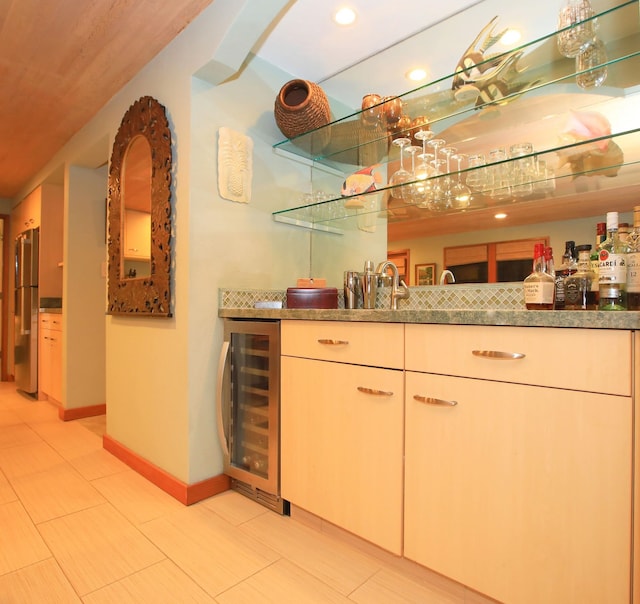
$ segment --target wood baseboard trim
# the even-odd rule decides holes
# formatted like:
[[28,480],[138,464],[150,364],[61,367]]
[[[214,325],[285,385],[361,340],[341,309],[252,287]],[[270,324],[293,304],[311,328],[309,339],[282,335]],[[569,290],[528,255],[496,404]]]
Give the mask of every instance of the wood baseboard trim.
[[[106,404],[99,404],[101,405],[96,405],[74,408],[70,408],[66,409],[59,405],[58,412],[59,420],[68,421],[106,414]],[[48,399],[56,404],[60,404],[54,399]]]
[[192,484],[186,484],[150,462],[106,434],[103,437],[103,448],[105,449],[148,480],[185,505],[190,505],[230,489],[230,478],[225,475],[220,475]]

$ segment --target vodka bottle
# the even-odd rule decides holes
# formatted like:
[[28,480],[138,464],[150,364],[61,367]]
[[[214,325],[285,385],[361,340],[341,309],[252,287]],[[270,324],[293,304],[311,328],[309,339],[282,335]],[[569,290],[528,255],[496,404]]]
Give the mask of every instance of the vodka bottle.
[[626,290],[627,269],[626,265],[627,245],[620,241],[618,233],[618,212],[608,212],[607,217],[607,239],[600,245],[599,258],[599,310],[626,310],[627,305]]
[[564,281],[565,305],[565,310],[584,310],[597,308],[591,289],[592,282],[594,275],[591,269],[590,256],[591,244],[577,246],[578,257],[577,268],[576,272],[567,276]]
[[561,265],[556,269],[555,274],[556,289],[555,292],[555,308],[560,310],[565,307],[565,289],[564,284],[566,277],[576,272],[577,266],[575,255],[575,241],[565,241],[565,251],[563,255]]
[[591,260],[591,269],[594,274],[594,277],[592,283],[592,295],[595,305],[595,309],[598,309],[599,293],[599,256],[600,246],[606,238],[606,222],[597,222],[595,247],[592,248],[590,260]]
[[633,214],[633,228],[629,234],[628,241],[627,270],[627,306],[629,310],[640,310],[640,206],[635,206]]
[[553,310],[554,298],[555,281],[553,276],[546,272],[545,251],[544,244],[535,244],[534,249],[534,255],[532,273],[524,279],[524,289],[525,305],[528,310]]

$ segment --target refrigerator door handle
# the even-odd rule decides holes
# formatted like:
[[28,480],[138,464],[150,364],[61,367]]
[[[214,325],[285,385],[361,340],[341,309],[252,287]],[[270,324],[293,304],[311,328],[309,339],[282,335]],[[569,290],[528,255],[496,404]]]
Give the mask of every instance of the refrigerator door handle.
[[230,343],[227,339],[222,344],[218,368],[217,393],[216,407],[217,417],[217,426],[220,443],[224,452],[225,458],[229,459],[229,449],[224,428],[223,411],[223,389],[226,366],[229,351]]

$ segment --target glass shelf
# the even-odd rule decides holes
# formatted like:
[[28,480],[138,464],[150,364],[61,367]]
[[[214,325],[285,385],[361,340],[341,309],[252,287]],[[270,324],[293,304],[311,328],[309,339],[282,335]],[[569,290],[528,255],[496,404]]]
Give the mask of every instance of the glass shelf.
[[[447,180],[480,181],[493,169],[503,164],[511,172],[518,161],[530,159],[536,167],[545,165],[553,177],[547,178],[532,174],[526,183],[527,195],[498,195],[484,187],[472,187],[472,203],[467,208],[451,207],[443,211],[432,211],[421,202],[398,199],[398,189],[387,185],[388,178],[399,166],[398,148],[390,143],[396,137],[411,137],[415,130],[408,126],[391,133],[380,124],[364,126],[360,110],[326,126],[275,145],[275,150],[307,161],[312,165],[311,191],[324,191],[321,201],[309,201],[301,194],[300,203],[274,213],[274,220],[326,232],[343,233],[356,229],[365,230],[376,222],[399,223],[491,209],[505,204],[516,205],[546,202],[550,208],[561,200],[571,205],[577,196],[595,196],[629,189],[640,181],[640,38],[638,23],[638,1],[633,0],[597,14],[598,34],[606,43],[608,59],[600,66],[607,69],[607,78],[602,86],[583,89],[576,84],[575,60],[561,57],[556,48],[556,31],[490,59],[494,64],[502,59],[516,60],[517,76],[499,102],[487,102],[455,93],[453,84],[458,72],[401,95],[405,113],[412,121],[424,115],[436,137],[466,156],[484,154],[488,162],[490,151],[526,141],[533,145],[533,153],[471,169],[465,162],[459,173],[455,162],[439,176],[412,183],[427,186]],[[356,171],[373,165],[382,178],[373,192],[348,196],[341,195],[345,179]],[[610,131],[591,128],[588,134],[572,137],[567,133],[574,128],[587,128],[594,114],[604,116],[611,126]],[[632,199],[616,210],[625,211]],[[405,168],[410,166],[410,157],[405,155]],[[413,138],[412,145],[422,145]]]

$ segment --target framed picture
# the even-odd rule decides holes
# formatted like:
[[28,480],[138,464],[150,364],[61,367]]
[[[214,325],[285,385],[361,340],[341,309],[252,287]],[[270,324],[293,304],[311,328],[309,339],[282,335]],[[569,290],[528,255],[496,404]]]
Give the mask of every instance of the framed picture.
[[415,264],[415,285],[419,286],[428,285],[435,285],[435,279],[436,263],[431,263],[429,264]]

